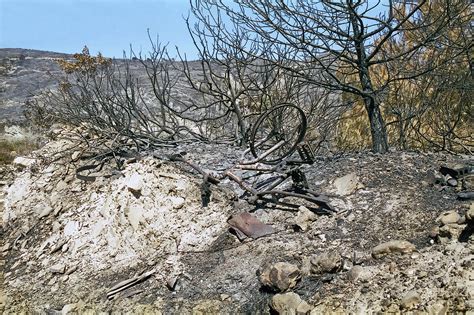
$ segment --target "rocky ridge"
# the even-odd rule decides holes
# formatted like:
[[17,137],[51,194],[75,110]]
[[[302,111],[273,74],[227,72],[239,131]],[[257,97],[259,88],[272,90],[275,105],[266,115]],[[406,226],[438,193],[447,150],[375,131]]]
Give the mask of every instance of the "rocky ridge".
[[[37,97],[44,92],[57,90],[58,83],[63,78],[64,74],[58,64],[58,60],[63,60],[74,61],[73,55],[69,54],[25,49],[0,48],[0,126],[25,125],[25,118],[23,114],[25,107],[25,103],[28,99]],[[192,90],[181,72],[180,73],[181,65],[177,60],[170,70],[170,77],[178,79],[173,90],[173,97],[188,103],[190,99],[195,100],[200,99],[198,94]],[[139,60],[114,59],[113,63],[120,71],[124,71],[126,63],[128,63],[129,69],[135,78],[144,86],[149,86],[150,84],[145,70]],[[193,76],[197,78],[202,77],[199,62],[193,61],[189,61],[189,69]],[[145,93],[144,98],[150,100],[149,104],[154,104],[152,93],[150,87],[150,93]],[[0,127],[0,136],[2,131]]]

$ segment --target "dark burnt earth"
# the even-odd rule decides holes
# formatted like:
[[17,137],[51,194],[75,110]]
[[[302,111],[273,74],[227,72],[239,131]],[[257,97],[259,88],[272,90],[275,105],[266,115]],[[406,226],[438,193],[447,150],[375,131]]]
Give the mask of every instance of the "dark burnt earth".
[[[33,211],[7,195],[2,234],[4,242],[6,313],[68,311],[83,312],[118,311],[177,313],[269,313],[284,301],[286,310],[291,309],[290,299],[295,295],[276,296],[283,293],[265,288],[258,277],[265,268],[281,261],[299,268],[298,282],[287,290],[297,294],[313,314],[337,312],[350,313],[419,311],[430,312],[464,312],[474,310],[473,271],[472,203],[457,199],[457,193],[470,185],[472,174],[460,179],[456,188],[435,184],[435,176],[441,166],[472,165],[472,157],[437,153],[393,152],[383,155],[362,152],[318,159],[316,163],[304,167],[311,188],[327,195],[339,213],[331,216],[302,215],[303,209],[299,213],[270,209],[256,209],[238,198],[241,191],[229,181],[214,188],[209,208],[200,208],[199,191],[200,176],[183,164],[146,157],[128,166],[124,172],[125,179],[138,173],[143,179],[143,186],[114,178],[99,180],[92,184],[85,184],[74,178],[74,172],[64,163],[53,166],[40,164],[17,172],[15,181],[4,185],[9,194],[32,174],[35,180],[28,183],[29,194],[25,199],[53,203],[50,213]],[[191,144],[176,149],[188,152],[187,158],[210,170],[222,170],[235,163],[241,151],[228,145]],[[229,232],[226,221],[231,215],[248,210],[261,221],[273,226],[277,233],[257,239],[241,242]],[[102,220],[98,212],[118,217],[109,222],[118,241],[144,235],[134,243],[124,243],[113,252],[110,238],[103,242],[100,232],[93,240],[86,231]],[[176,220],[164,230],[156,230],[156,199],[148,197],[162,192],[174,198],[164,220]],[[125,290],[114,300],[107,299],[108,290],[118,283],[152,271],[151,276]],[[117,204],[94,208],[102,195],[113,195]],[[116,190],[128,184],[144,192],[138,199],[126,190]],[[322,265],[335,266],[327,270],[314,266],[323,259],[336,259]],[[134,203],[144,206],[134,213],[123,209]],[[388,249],[384,254],[375,255],[373,249],[379,245]],[[49,155],[55,146],[51,144],[40,153]],[[155,153],[164,156],[175,149],[167,149]],[[56,190],[63,192],[51,200],[51,194]],[[79,230],[70,222],[79,222]],[[193,237],[201,240],[193,244]],[[115,210],[107,214],[106,208]],[[53,251],[59,243],[60,249]]]

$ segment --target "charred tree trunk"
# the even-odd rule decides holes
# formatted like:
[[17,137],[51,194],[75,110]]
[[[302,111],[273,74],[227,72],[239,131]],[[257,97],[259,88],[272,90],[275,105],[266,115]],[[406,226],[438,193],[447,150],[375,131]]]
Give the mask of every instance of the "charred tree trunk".
[[237,120],[238,126],[238,132],[239,134],[237,138],[238,138],[238,144],[241,146],[246,146],[247,144],[247,126],[240,107],[240,104],[238,104],[238,100],[236,100],[233,105],[233,111],[235,114]]
[[[369,74],[368,67],[362,61],[359,68],[359,76],[362,89],[364,93],[363,98],[366,111],[368,115],[371,133],[373,151],[379,153],[384,153],[388,151],[388,145],[386,127],[380,108],[380,104],[373,87]],[[364,51],[362,54],[365,57]]]
[[383,117],[381,113],[379,104],[377,102],[375,97],[371,96],[364,97],[364,102],[366,110],[367,111],[370,125],[372,141],[372,148],[374,152],[380,153],[384,153],[388,151],[388,147],[387,134]]
[[388,144],[385,123],[380,109],[380,105],[370,77],[369,67],[367,58],[366,47],[364,41],[364,28],[363,21],[357,18],[357,16],[353,2],[349,1],[350,14],[354,35],[353,40],[357,56],[357,66],[364,104],[368,115],[371,133],[373,151],[379,153],[384,153],[388,151]]

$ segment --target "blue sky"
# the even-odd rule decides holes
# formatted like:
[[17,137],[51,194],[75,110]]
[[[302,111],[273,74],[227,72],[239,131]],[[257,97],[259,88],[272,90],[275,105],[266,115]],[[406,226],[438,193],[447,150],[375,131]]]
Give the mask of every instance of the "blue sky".
[[186,28],[183,16],[187,16],[189,7],[189,0],[0,0],[0,48],[26,48],[71,53],[80,52],[83,46],[87,45],[91,53],[95,54],[99,51],[108,57],[121,57],[123,49],[128,52],[131,43],[136,51],[148,51],[150,47],[147,35],[147,27],[153,36],[159,35],[161,42],[168,43],[171,48],[176,45],[190,56],[195,56],[194,49]]

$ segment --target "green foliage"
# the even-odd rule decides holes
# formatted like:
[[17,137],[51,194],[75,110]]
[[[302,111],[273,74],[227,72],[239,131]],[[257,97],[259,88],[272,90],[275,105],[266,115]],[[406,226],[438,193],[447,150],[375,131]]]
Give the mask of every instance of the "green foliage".
[[17,140],[13,141],[5,140],[0,140],[0,165],[10,164],[14,160],[15,156],[20,155],[24,155],[29,153],[38,148],[38,146],[35,142],[27,140]]

